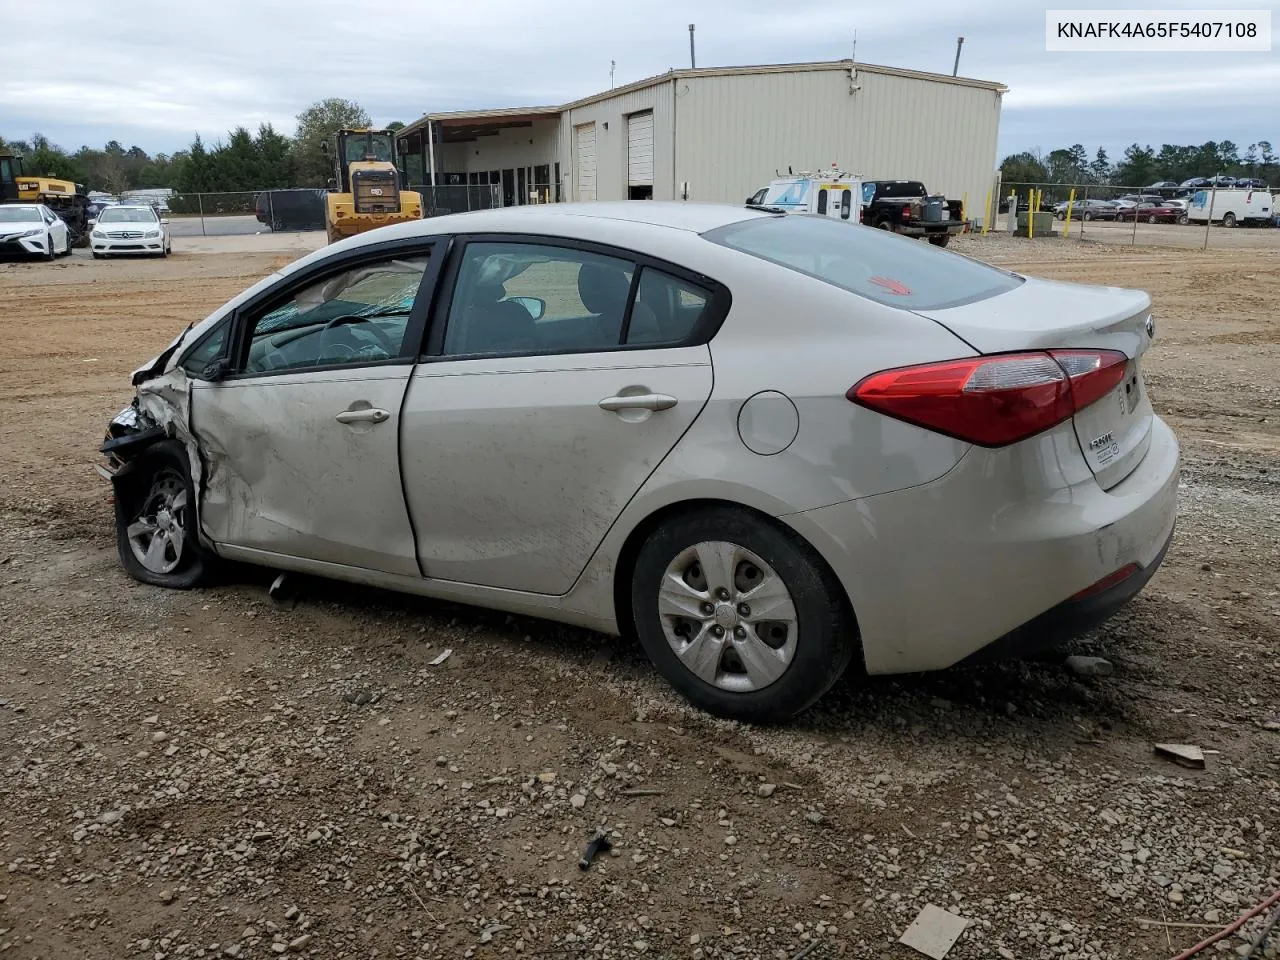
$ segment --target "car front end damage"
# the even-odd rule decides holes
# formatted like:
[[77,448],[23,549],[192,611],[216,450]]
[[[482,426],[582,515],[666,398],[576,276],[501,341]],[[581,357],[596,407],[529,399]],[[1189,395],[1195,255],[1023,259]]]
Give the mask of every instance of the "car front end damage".
[[134,463],[140,455],[158,443],[169,440],[180,442],[186,451],[192,478],[198,490],[202,473],[198,447],[189,429],[190,380],[180,366],[166,372],[169,361],[183,344],[191,330],[190,325],[161,353],[133,373],[131,381],[135,388],[135,396],[132,402],[113,417],[106,427],[104,440],[99,449],[104,459],[96,467],[99,474],[112,483],[117,501],[127,492]]

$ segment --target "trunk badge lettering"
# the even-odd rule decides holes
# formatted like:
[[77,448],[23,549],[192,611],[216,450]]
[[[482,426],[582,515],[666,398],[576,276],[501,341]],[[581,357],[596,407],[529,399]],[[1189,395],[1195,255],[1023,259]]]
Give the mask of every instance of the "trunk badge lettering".
[[1113,433],[1109,432],[1090,441],[1089,446],[1091,450],[1096,450],[1113,442]]

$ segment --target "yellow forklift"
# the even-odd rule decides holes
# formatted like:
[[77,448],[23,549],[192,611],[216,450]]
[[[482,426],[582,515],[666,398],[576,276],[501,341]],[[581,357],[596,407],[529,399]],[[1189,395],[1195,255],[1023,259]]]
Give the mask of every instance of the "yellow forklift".
[[44,204],[67,224],[71,246],[87,246],[89,234],[87,209],[89,204],[86,187],[63,179],[27,174],[24,169],[23,158],[5,149],[0,149],[0,203]]
[[394,130],[344,129],[336,133],[334,155],[336,176],[330,180],[326,203],[326,231],[330,243],[382,226],[419,219],[423,216],[422,194],[402,189],[402,178],[397,161],[397,145]]

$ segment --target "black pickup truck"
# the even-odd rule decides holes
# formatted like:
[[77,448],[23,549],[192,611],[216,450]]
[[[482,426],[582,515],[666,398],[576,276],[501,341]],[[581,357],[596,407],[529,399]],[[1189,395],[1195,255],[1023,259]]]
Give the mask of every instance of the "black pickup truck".
[[964,223],[960,201],[930,194],[922,182],[911,180],[877,180],[863,182],[862,222],[867,225],[892,231],[903,235],[927,239],[932,244],[945,247],[951,236],[963,231]]

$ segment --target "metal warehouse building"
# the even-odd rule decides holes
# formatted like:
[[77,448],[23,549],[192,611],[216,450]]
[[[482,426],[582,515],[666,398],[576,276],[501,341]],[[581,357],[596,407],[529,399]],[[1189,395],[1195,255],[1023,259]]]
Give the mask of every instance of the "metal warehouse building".
[[993,181],[1003,84],[845,61],[742,67],[678,69],[564,105],[428,114],[399,132],[411,183],[497,185],[502,205],[576,200],[671,199],[741,202],[780,171],[821,170],[834,165],[868,179],[910,178],[952,198],[968,197],[971,211],[979,212]]

